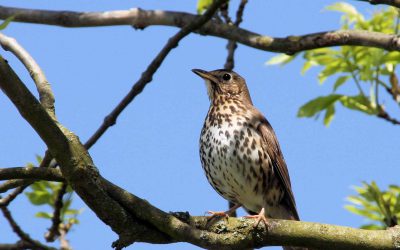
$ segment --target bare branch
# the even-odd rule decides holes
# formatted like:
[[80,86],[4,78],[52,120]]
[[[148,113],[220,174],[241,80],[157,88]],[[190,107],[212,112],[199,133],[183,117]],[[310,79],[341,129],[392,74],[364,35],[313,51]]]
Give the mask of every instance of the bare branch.
[[189,24],[185,25],[182,29],[169,39],[165,46],[161,50],[148,66],[146,70],[142,74],[140,78],[133,86],[129,92],[121,101],[112,111],[112,112],[105,117],[104,121],[94,134],[93,134],[85,144],[85,148],[90,148],[106,131],[107,129],[115,124],[117,118],[124,109],[132,102],[135,97],[141,93],[147,84],[151,82],[153,76],[171,50],[178,46],[181,39],[182,39],[193,31],[196,30],[206,23],[214,14],[218,6],[222,3],[226,2],[226,0],[219,0],[214,2],[212,6],[201,16],[195,18]]
[[0,207],[3,206],[8,206],[18,195],[22,193],[27,186],[25,184],[24,186],[20,186],[18,187],[5,197],[3,198],[0,197]]
[[[194,32],[204,35],[208,35],[220,37],[228,40],[232,40],[245,45],[262,50],[292,54],[302,51],[307,50],[324,47],[347,45],[367,46],[385,49],[390,51],[395,50],[400,50],[400,41],[397,35],[392,35],[375,32],[350,30],[329,31],[296,36],[290,36],[283,38],[276,38],[259,34],[214,20],[210,20],[202,28]],[[120,25],[132,25],[137,28],[142,28],[153,25],[162,25],[178,27],[183,27],[195,20],[198,16],[183,12],[161,11],[135,9],[100,12],[82,12],[60,11],[35,10],[31,9],[15,8],[0,6],[0,19],[5,19],[16,14],[14,21],[70,27],[86,27]]]
[[49,168],[27,167],[14,167],[12,168],[4,168],[0,169],[0,180],[21,179],[32,179],[52,181],[65,182],[65,178],[62,175],[59,169]]
[[373,5],[377,5],[382,4],[389,5],[395,7],[400,8],[400,0],[359,0],[357,1],[367,2]]
[[[34,182],[35,182],[35,180],[25,179],[13,179],[9,178],[11,179],[1,184],[0,185],[0,193],[3,193],[11,189],[24,186],[28,186]],[[52,160],[51,154],[50,154],[48,150],[47,150],[40,164],[39,168],[47,168],[50,164]],[[35,171],[37,170],[32,170]]]
[[378,117],[387,121],[395,125],[400,125],[400,121],[390,116],[385,110],[381,109],[380,108],[378,115],[377,113],[377,117]]
[[31,180],[15,179],[11,180],[9,180],[5,182],[0,184],[0,193],[3,193],[8,191],[8,190],[16,188],[24,185],[32,183],[31,182]]
[[26,68],[30,74],[36,85],[39,95],[40,101],[45,109],[53,116],[55,115],[54,96],[49,83],[46,78],[44,73],[36,62],[24,48],[18,44],[18,42],[13,38],[7,36],[1,33],[0,34],[0,43],[4,50],[12,52],[23,64]]
[[[234,66],[234,54],[237,47],[237,45],[235,41],[231,40],[230,39],[227,45],[228,54],[224,68],[229,70],[233,70]],[[241,0],[240,4],[236,13],[236,19],[233,25],[238,28],[243,19],[242,18],[244,11],[244,9],[248,1],[246,0]]]
[[32,245],[26,242],[21,240],[13,244],[0,244],[0,250],[16,250],[29,249],[31,246]]
[[56,238],[60,236],[60,224],[62,223],[61,218],[61,210],[64,204],[63,203],[63,198],[66,192],[67,187],[67,183],[63,183],[57,195],[56,200],[54,204],[54,210],[52,220],[52,225],[49,230],[47,234],[45,236],[46,241],[49,242],[53,242],[57,239]]
[[154,207],[146,201],[135,196],[102,178],[103,185],[105,185],[108,193],[124,205],[125,208],[142,220],[150,222],[161,231],[169,235],[174,239],[179,241],[186,242],[208,249],[241,249],[256,248],[271,245],[286,245],[301,246],[322,249],[377,249],[375,250],[393,249],[396,241],[400,240],[400,228],[399,226],[386,230],[365,230],[339,226],[315,223],[284,220],[269,220],[272,222],[266,231],[265,228],[257,229],[253,228],[253,221],[245,218],[235,218],[231,217],[227,220],[222,220],[217,223],[212,225],[208,225],[207,217],[192,217],[187,213],[178,213],[179,217],[168,214]]
[[4,207],[0,207],[4,216],[9,223],[13,230],[21,239],[21,240],[26,242],[30,244],[31,245],[31,249],[50,250],[55,250],[55,248],[49,247],[45,245],[44,245],[38,241],[34,240],[27,234],[22,230],[13,218],[10,212],[7,207],[3,206]]

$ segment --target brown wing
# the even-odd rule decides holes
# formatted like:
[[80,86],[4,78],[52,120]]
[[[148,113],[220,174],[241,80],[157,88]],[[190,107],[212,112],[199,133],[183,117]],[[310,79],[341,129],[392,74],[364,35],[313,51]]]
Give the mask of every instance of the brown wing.
[[283,186],[285,191],[285,195],[283,199],[284,202],[292,212],[295,219],[299,220],[299,216],[297,212],[294,196],[292,191],[290,179],[287,167],[276,136],[273,129],[270,124],[262,114],[256,109],[255,125],[256,129],[262,137],[264,141],[264,149],[267,153],[271,159],[273,167],[274,172],[279,178]]

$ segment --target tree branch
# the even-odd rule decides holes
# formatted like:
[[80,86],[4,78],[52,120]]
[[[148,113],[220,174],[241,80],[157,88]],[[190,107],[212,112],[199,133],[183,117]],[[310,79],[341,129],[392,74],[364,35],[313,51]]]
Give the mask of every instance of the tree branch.
[[[324,47],[347,45],[367,46],[380,48],[391,51],[394,50],[400,50],[400,41],[398,35],[393,35],[374,32],[355,30],[347,30],[331,31],[295,36],[290,36],[283,38],[276,38],[265,35],[261,35],[253,32],[226,24],[216,20],[211,20],[200,29],[194,32],[204,35],[208,35],[215,36],[234,41],[261,50],[293,54],[301,51]],[[153,25],[161,25],[179,27],[183,27],[194,21],[198,16],[187,13],[168,11],[135,9],[100,12],[82,12],[38,10],[0,6],[0,19],[5,19],[8,17],[15,15],[14,21],[61,26],[66,27],[89,27],[102,26],[125,25],[132,25],[137,28],[143,28]]]
[[18,187],[5,197],[3,198],[2,199],[0,195],[0,207],[3,206],[8,206],[18,195],[22,193],[27,186],[20,186]]
[[54,97],[53,93],[51,89],[50,85],[45,76],[44,73],[36,62],[26,50],[21,46],[18,43],[15,39],[7,36],[1,33],[0,34],[0,44],[4,50],[12,52],[17,58],[21,61],[28,71],[31,77],[34,81],[37,88],[39,94],[39,98],[41,103],[46,110],[49,111],[52,116],[55,116]]
[[377,5],[382,4],[389,5],[395,7],[400,8],[400,0],[359,0],[357,1],[367,2],[373,5]]
[[272,220],[267,231],[265,228],[257,229],[253,227],[254,222],[248,219],[230,217],[227,221],[222,220],[212,225],[208,225],[207,217],[192,217],[187,213],[180,213],[179,219],[154,207],[146,201],[139,198],[122,189],[108,181],[103,179],[103,185],[105,185],[108,193],[122,204],[128,210],[140,219],[150,222],[161,231],[165,232],[173,238],[179,241],[186,242],[208,249],[239,249],[256,248],[271,245],[288,245],[308,247],[320,249],[374,249],[378,250],[393,249],[400,246],[396,242],[400,242],[400,228],[399,226],[385,230],[365,230],[339,226],[315,223],[284,220]]
[[[231,40],[229,40],[227,45],[228,55],[225,63],[224,68],[229,70],[233,70],[234,66],[234,54],[237,47],[237,43],[235,41]],[[242,18],[244,11],[244,9],[248,1],[246,0],[241,0],[238,9],[236,13],[236,19],[234,23],[232,24],[236,27],[240,27],[239,26],[243,19]],[[231,203],[230,206],[231,208]]]
[[48,232],[45,236],[46,241],[49,242],[53,242],[57,239],[56,238],[60,236],[60,224],[62,223],[61,216],[61,210],[63,207],[63,198],[66,192],[67,188],[67,184],[63,183],[59,191],[58,192],[54,205],[54,210],[52,220],[52,224]]
[[52,181],[65,182],[65,178],[62,175],[59,169],[49,168],[27,167],[14,167],[12,168],[4,168],[0,169],[0,180],[21,179],[34,179]]
[[55,248],[49,247],[45,245],[44,245],[38,241],[34,240],[27,234],[22,230],[13,218],[10,212],[7,208],[8,207],[2,206],[4,207],[0,207],[4,216],[7,220],[15,233],[20,237],[22,241],[26,242],[31,245],[31,249],[46,250],[55,250]]

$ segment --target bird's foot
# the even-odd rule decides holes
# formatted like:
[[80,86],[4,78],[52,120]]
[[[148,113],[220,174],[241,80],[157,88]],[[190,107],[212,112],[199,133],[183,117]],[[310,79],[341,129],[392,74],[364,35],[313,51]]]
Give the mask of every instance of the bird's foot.
[[209,214],[212,216],[209,216],[208,220],[210,220],[216,217],[223,217],[228,218],[229,216],[228,211],[207,211],[207,214]]
[[217,217],[221,217],[230,218],[228,217],[242,205],[237,204],[236,205],[230,208],[229,210],[225,211],[207,211],[207,214],[211,214],[207,220],[209,221]]
[[263,221],[266,227],[268,227],[268,221],[266,217],[265,216],[265,210],[266,209],[262,208],[259,214],[255,215],[248,215],[243,217],[248,218],[252,218],[256,220],[253,226],[255,229],[258,226],[261,221]]

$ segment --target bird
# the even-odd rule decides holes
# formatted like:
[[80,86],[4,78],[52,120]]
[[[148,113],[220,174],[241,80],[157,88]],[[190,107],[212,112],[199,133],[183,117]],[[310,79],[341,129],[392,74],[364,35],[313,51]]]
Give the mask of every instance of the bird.
[[[200,158],[202,166],[208,181],[218,194],[235,205],[227,211],[221,212],[208,211],[215,216],[227,216],[241,206],[249,213],[247,217],[256,219],[255,228],[262,220],[267,226],[268,218],[294,220],[300,220],[291,186],[288,169],[275,133],[269,122],[253,104],[245,79],[234,71],[222,69],[207,71],[199,69],[191,70],[205,80],[208,96],[210,100],[210,105],[200,136]],[[301,248],[284,247],[285,250],[294,249],[305,249]]]

